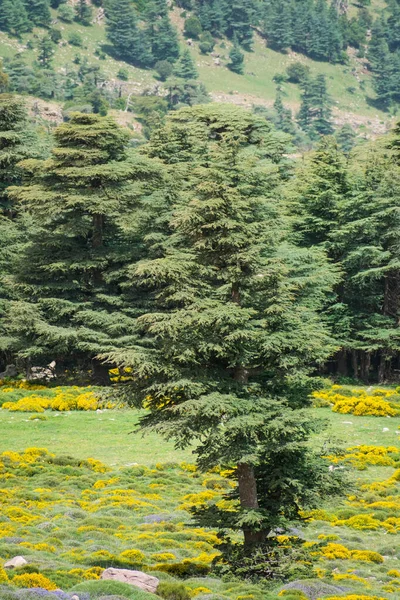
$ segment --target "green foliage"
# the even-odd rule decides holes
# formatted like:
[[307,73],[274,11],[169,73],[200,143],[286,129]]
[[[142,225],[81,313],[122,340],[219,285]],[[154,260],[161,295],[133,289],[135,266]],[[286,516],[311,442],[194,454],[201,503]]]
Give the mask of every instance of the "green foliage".
[[194,63],[191,55],[189,49],[185,49],[183,52],[181,57],[176,65],[174,69],[174,74],[178,77],[189,80],[192,79],[197,79],[198,75],[197,69]]
[[[157,430],[183,448],[199,440],[196,450],[200,467],[209,468],[221,464],[238,465],[236,473],[242,505],[240,510],[226,513],[232,527],[243,528],[247,544],[253,542],[258,533],[263,537],[277,524],[278,515],[295,509],[294,497],[284,491],[276,500],[276,512],[262,502],[263,494],[255,489],[262,479],[277,486],[280,476],[274,468],[285,461],[291,465],[295,454],[303,455],[305,441],[316,426],[290,402],[289,384],[307,378],[310,368],[329,354],[330,336],[317,314],[335,278],[321,253],[294,248],[285,237],[286,225],[282,207],[273,200],[277,187],[285,176],[285,138],[271,131],[266,121],[235,107],[209,105],[180,110],[152,140],[149,148],[150,154],[172,164],[173,173],[182,172],[181,195],[164,216],[174,215],[167,226],[174,232],[166,241],[166,249],[154,259],[147,258],[134,267],[132,274],[135,285],[147,289],[154,300],[153,308],[137,320],[146,344],[133,349],[104,353],[104,358],[133,367],[150,413],[142,419],[143,426]],[[302,469],[292,486],[305,488],[305,474]],[[300,272],[304,283],[300,291],[296,284]]]
[[228,68],[232,71],[238,74],[243,74],[244,66],[244,55],[240,48],[236,38],[234,44],[229,54],[230,61],[228,64]]
[[306,79],[303,83],[303,89],[301,99],[301,106],[297,116],[297,120],[302,129],[309,134],[312,139],[318,139],[319,136],[331,135],[334,131],[332,124],[332,109],[331,111],[332,100],[328,93],[325,75],[320,74],[314,79]]
[[166,600],[190,600],[191,596],[187,587],[183,584],[172,582],[161,582],[157,588],[157,595],[160,596]]
[[82,47],[83,43],[83,40],[81,35],[77,32],[74,31],[70,33],[68,37],[68,42],[72,45],[78,47]]
[[85,0],[78,0],[75,6],[75,18],[77,22],[88,27],[91,23],[92,19],[92,9],[89,3]]
[[184,27],[184,32],[187,37],[195,39],[199,38],[202,32],[202,28],[200,20],[197,16],[191,16],[185,20]]
[[120,595],[129,600],[151,600],[154,596],[154,595],[138,589],[130,585],[116,581],[109,581],[106,580],[102,581],[89,581],[81,583],[73,587],[71,591],[74,592],[90,592],[90,598],[96,599],[106,595]]
[[[131,211],[136,200],[131,194],[133,180],[156,176],[157,168],[134,156],[128,159],[126,152],[128,134],[122,130],[110,119],[95,115],[73,114],[68,122],[55,130],[56,145],[50,160],[44,162],[29,160],[22,165],[26,174],[25,186],[13,188],[12,195],[32,217],[33,224],[29,241],[15,275],[25,300],[13,308],[14,329],[24,313],[26,326],[21,331],[21,352],[26,356],[66,356],[72,352],[79,363],[79,357],[93,356],[104,346],[100,339],[112,341],[117,335],[129,339],[132,322],[131,317],[114,310],[120,304],[116,297],[117,286],[125,277],[123,263],[138,252],[133,238],[124,233],[124,215]],[[35,268],[26,267],[34,261]],[[106,368],[105,379],[109,376]]]
[[155,69],[157,72],[161,81],[165,81],[172,74],[173,68],[172,64],[167,60],[156,61],[158,62],[155,65]]

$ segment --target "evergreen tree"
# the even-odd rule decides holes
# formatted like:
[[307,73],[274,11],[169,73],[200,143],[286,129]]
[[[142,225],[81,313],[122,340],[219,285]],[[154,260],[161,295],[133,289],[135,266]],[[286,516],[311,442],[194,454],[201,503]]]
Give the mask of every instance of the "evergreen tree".
[[241,50],[236,38],[235,37],[233,46],[229,54],[230,61],[227,66],[232,71],[239,74],[243,74],[244,70],[244,54]]
[[12,206],[6,190],[9,186],[18,184],[21,180],[21,172],[16,165],[22,160],[27,157],[28,148],[27,131],[27,114],[24,104],[14,96],[7,94],[0,94],[0,214],[12,216],[13,211]]
[[49,4],[48,0],[24,0],[25,7],[28,14],[28,18],[34,25],[39,26],[46,27],[50,25],[51,21],[51,17]]
[[267,37],[268,45],[280,51],[284,50],[290,47],[292,42],[292,38],[291,9],[290,4],[279,2],[275,6],[275,10],[270,20],[267,32]]
[[331,135],[334,130],[332,124],[332,114],[331,107],[332,101],[327,91],[325,75],[321,74],[314,79],[309,79],[304,82],[303,87],[301,107],[297,118],[298,122],[302,129],[308,133],[312,139],[317,139],[322,135]]
[[254,4],[252,0],[230,0],[226,6],[226,22],[225,31],[229,38],[233,40],[236,39],[241,46],[249,51],[252,49],[253,35],[252,25],[255,8]]
[[49,35],[45,35],[40,39],[38,46],[38,62],[41,67],[46,69],[50,67],[52,62],[53,57],[55,53],[54,43],[52,41]]
[[[299,515],[295,495],[283,493],[290,480],[302,499],[313,477],[299,477],[291,470],[282,477],[282,463],[288,464],[315,426],[299,407],[307,403],[292,394],[301,379],[304,391],[309,384],[308,373],[311,365],[329,353],[329,336],[316,315],[321,301],[333,278],[321,254],[291,247],[284,239],[283,206],[276,201],[276,188],[280,180],[278,165],[282,165],[284,146],[270,131],[267,122],[237,108],[211,106],[180,110],[151,144],[151,150],[161,158],[165,155],[171,171],[181,174],[180,197],[171,205],[169,226],[172,230],[161,256],[144,260],[132,270],[133,284],[148,290],[153,301],[148,312],[137,320],[142,332],[142,344],[105,355],[108,359],[134,368],[141,397],[146,397],[149,412],[142,420],[142,425],[157,430],[183,448],[196,444],[199,465],[205,470],[219,464],[234,466],[241,508],[233,513],[224,513],[216,523],[242,529],[246,546],[266,542],[268,534],[277,527],[283,526],[289,513]],[[264,493],[264,480],[275,493],[275,502]],[[193,175],[187,178],[188,167]]]
[[[146,187],[157,168],[149,166],[145,159],[127,159],[125,147],[129,136],[109,118],[96,115],[74,113],[69,122],[55,129],[56,146],[49,161],[25,160],[22,165],[27,177],[24,186],[11,188],[10,195],[21,204],[34,223],[21,257],[15,267],[14,284],[23,297],[10,311],[8,329],[11,335],[17,334],[19,355],[24,359],[68,361],[73,357],[75,366],[93,360],[98,352],[112,346],[114,340],[131,340],[133,329],[132,318],[121,304],[119,286],[126,276],[125,268],[127,261],[133,263],[139,250],[135,235],[124,232],[135,229],[132,214],[140,189],[140,180],[146,181]],[[94,366],[99,381],[107,380],[107,368],[94,361]]]
[[345,124],[341,129],[337,131],[336,136],[337,141],[340,147],[345,154],[350,153],[355,144],[356,134],[353,128],[349,124]]
[[[399,325],[400,303],[400,289],[399,248],[398,244],[400,183],[398,166],[386,147],[379,146],[368,151],[364,168],[351,169],[352,184],[351,193],[347,194],[341,204],[340,226],[335,228],[332,239],[336,252],[340,257],[344,278],[341,300],[347,309],[348,331],[342,342],[342,352],[347,358],[342,367],[342,372],[368,382],[372,376],[381,383],[393,378],[393,369],[399,369],[400,332]],[[397,144],[400,132],[398,130],[393,141]]]
[[155,14],[148,12],[149,25],[146,31],[146,38],[151,47],[151,52],[155,61],[164,60],[174,63],[179,57],[179,43],[177,33],[170,20],[168,14],[160,18]]
[[189,49],[185,49],[180,59],[176,65],[174,71],[175,75],[178,77],[189,80],[190,79],[194,79],[198,78],[198,72],[196,67],[191,56]]
[[27,12],[23,3],[22,0],[0,0],[0,29],[8,32],[14,35],[19,36],[31,29],[31,24],[28,18]]
[[138,26],[138,19],[134,8],[130,0],[107,0],[105,5],[106,27],[107,36],[114,48],[118,56],[134,64],[142,66],[151,66],[154,61],[154,57],[152,56],[150,43],[145,34]]
[[75,6],[75,20],[83,25],[88,26],[91,24],[93,16],[93,12],[90,4],[85,0],[78,0]]
[[184,27],[184,32],[186,37],[195,39],[199,39],[202,32],[202,28],[200,20],[197,16],[191,16],[185,20]]
[[295,133],[295,126],[292,119],[292,114],[291,110],[284,107],[282,99],[282,93],[280,89],[278,89],[276,97],[274,104],[275,116],[274,122],[276,127],[280,130],[292,135],[296,134]]

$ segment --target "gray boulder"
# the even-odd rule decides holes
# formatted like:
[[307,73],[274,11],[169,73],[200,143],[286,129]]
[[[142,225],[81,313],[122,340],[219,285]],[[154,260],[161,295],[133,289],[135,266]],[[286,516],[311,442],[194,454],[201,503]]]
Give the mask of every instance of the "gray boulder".
[[346,587],[329,585],[319,581],[299,580],[298,581],[294,581],[284,585],[280,591],[285,590],[296,590],[300,591],[310,599],[308,600],[316,600],[322,596],[330,596],[341,595],[350,589]]
[[6,569],[11,569],[21,567],[27,564],[27,561],[21,556],[16,556],[11,559],[2,566]]
[[101,579],[118,581],[124,583],[129,584],[150,593],[155,593],[159,584],[159,579],[149,575],[140,571],[125,569],[108,568],[101,574]]

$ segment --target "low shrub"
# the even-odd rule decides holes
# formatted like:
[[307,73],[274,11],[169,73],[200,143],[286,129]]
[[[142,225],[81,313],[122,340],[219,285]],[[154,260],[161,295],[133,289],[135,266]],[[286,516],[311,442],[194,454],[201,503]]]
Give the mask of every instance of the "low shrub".
[[127,584],[120,582],[108,580],[99,580],[97,581],[89,581],[83,582],[73,587],[71,591],[76,593],[80,597],[80,592],[88,592],[90,595],[90,599],[97,600],[106,595],[118,595],[128,599],[129,600],[154,600],[155,596],[153,594],[146,592]]
[[190,590],[182,583],[168,582],[163,582],[159,584],[157,590],[157,594],[166,600],[190,600],[191,598]]

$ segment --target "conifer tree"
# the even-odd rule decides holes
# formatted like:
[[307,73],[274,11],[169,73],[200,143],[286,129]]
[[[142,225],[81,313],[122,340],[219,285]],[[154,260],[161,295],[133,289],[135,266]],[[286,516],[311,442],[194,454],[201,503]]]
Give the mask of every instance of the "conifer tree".
[[91,6],[86,0],[78,0],[75,6],[75,20],[83,25],[89,26],[92,20],[93,14]]
[[139,28],[137,15],[131,1],[129,0],[108,0],[105,4],[106,27],[107,37],[112,44],[118,56],[134,64],[142,66],[151,66],[154,61],[151,51],[151,45],[144,31]]
[[185,49],[183,52],[181,57],[176,65],[174,70],[174,74],[178,77],[189,80],[198,78],[198,72],[196,67],[191,56],[189,49]]
[[302,129],[308,133],[312,139],[317,139],[322,135],[331,135],[334,130],[332,124],[332,114],[331,107],[332,101],[327,90],[325,75],[321,74],[314,79],[307,79],[303,84],[302,100],[300,110],[297,117],[298,122]]
[[52,41],[49,35],[44,35],[41,39],[38,45],[38,59],[39,65],[43,68],[48,69],[51,65],[53,57],[55,53],[54,43]]
[[244,54],[241,50],[236,38],[234,38],[234,43],[232,48],[229,54],[230,61],[227,66],[232,71],[238,74],[243,74],[244,70]]
[[284,107],[282,99],[282,93],[280,89],[277,90],[276,98],[274,104],[274,108],[276,116],[274,120],[275,125],[278,129],[292,135],[296,134],[295,133],[295,126],[292,119],[292,114],[291,110]]
[[267,32],[268,41],[268,45],[278,50],[284,50],[290,47],[292,42],[291,6],[287,3],[280,2],[275,5],[275,10],[270,20]]
[[21,178],[21,172],[16,165],[28,155],[27,124],[27,114],[23,103],[14,96],[10,94],[0,94],[0,214],[11,216],[13,212],[12,205],[7,193],[7,188],[20,182]]
[[22,0],[0,0],[0,29],[9,32],[14,35],[19,36],[31,29],[31,24],[28,17],[27,12],[23,3]]
[[354,130],[350,124],[346,123],[341,129],[337,131],[336,136],[337,141],[340,147],[345,154],[349,154],[354,146],[356,138],[356,134]]
[[170,20],[168,14],[159,19],[157,16],[152,16],[150,20],[150,25],[145,32],[151,48],[151,52],[155,61],[164,60],[174,63],[179,57],[179,45],[177,33]]
[[127,262],[133,263],[138,252],[136,234],[127,237],[126,229],[135,230],[132,213],[140,191],[140,179],[145,180],[148,186],[152,175],[158,172],[144,159],[128,159],[126,155],[127,133],[119,128],[110,118],[96,115],[74,113],[70,120],[55,130],[56,145],[49,161],[27,160],[21,163],[27,178],[23,186],[10,188],[10,194],[30,216],[33,226],[21,257],[15,266],[14,284],[23,298],[14,305],[9,316],[9,335],[17,334],[19,355],[26,359],[68,361],[73,355],[75,364],[87,364],[91,359],[99,382],[107,381],[107,368],[93,360],[97,353],[109,347],[118,339],[131,340],[133,328],[132,319],[121,304],[118,287],[126,276],[124,268]]
[[[290,480],[302,499],[312,478],[298,478],[294,472],[284,474],[276,468],[290,463],[314,426],[299,408],[304,402],[293,391],[301,379],[306,389],[310,367],[329,353],[329,335],[316,314],[326,290],[332,285],[332,276],[321,254],[290,247],[285,238],[283,207],[275,198],[285,146],[270,130],[267,122],[237,108],[211,105],[180,110],[150,144],[150,152],[167,162],[175,176],[180,173],[179,195],[169,210],[169,226],[173,233],[165,240],[162,255],[142,261],[131,270],[133,284],[148,291],[151,302],[148,312],[137,320],[142,332],[142,344],[110,353],[107,359],[134,368],[141,398],[146,397],[150,411],[142,420],[143,426],[155,429],[184,449],[198,439],[196,450],[201,468],[208,469],[216,465],[234,465],[241,507],[240,511],[225,515],[231,526],[242,529],[246,546],[265,542],[268,534],[298,510],[294,496],[283,492]],[[263,480],[277,493],[274,502],[264,494]]]
[[49,26],[51,22],[50,8],[48,0],[24,0],[25,7],[27,11],[29,20],[35,25],[45,27]]

